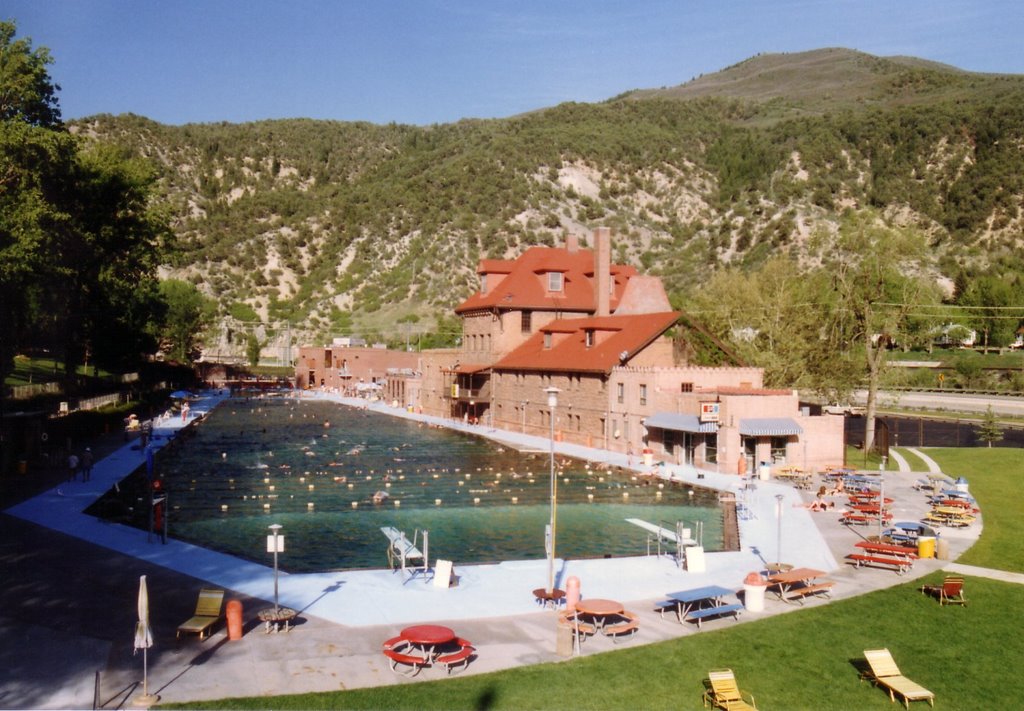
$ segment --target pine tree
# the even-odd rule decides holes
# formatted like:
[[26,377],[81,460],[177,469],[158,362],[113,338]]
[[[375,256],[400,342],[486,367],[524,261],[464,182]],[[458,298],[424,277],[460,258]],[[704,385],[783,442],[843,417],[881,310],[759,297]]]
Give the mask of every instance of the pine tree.
[[1002,440],[1004,435],[1002,429],[997,421],[991,405],[989,405],[978,429],[978,436],[979,440],[986,442],[988,447],[992,446],[993,442],[997,442]]

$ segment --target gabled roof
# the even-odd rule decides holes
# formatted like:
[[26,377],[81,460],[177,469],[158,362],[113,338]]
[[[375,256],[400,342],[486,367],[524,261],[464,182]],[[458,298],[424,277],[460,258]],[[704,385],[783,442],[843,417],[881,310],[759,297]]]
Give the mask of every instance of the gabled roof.
[[[581,249],[571,251],[565,248],[535,247],[530,248],[514,261],[502,260],[482,260],[477,270],[479,274],[506,274],[505,278],[485,294],[476,292],[455,309],[456,313],[494,309],[541,309],[580,312],[594,312],[597,307],[594,281],[595,259],[593,250]],[[614,310],[623,294],[626,284],[637,272],[635,268],[627,265],[611,264],[610,269],[613,286],[609,307]],[[555,293],[547,291],[544,275],[549,272],[561,272],[564,276],[563,291]]]
[[[523,344],[491,367],[493,371],[521,370],[573,372],[610,373],[613,367],[625,363],[660,336],[676,322],[679,312],[662,312],[649,314],[561,319],[554,321],[541,329]],[[586,347],[586,330],[595,330],[595,345]],[[552,344],[550,348],[545,348],[545,334],[551,334]]]

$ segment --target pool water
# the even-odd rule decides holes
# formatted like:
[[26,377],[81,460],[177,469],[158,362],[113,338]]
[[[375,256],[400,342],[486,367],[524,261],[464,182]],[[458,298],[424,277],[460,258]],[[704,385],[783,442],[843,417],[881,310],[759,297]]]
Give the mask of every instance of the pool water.
[[[198,425],[195,434],[160,452],[155,469],[169,493],[171,536],[263,563],[269,524],[281,524],[286,546],[278,561],[283,569],[299,572],[386,567],[388,542],[379,528],[393,525],[423,547],[422,531],[429,531],[429,555],[464,563],[545,558],[544,531],[550,516],[550,460],[548,452],[522,453],[489,440],[338,404],[273,397],[227,400]],[[715,492],[655,481],[591,463],[557,457],[558,489],[556,554],[568,558],[638,555],[648,551],[648,533],[624,519],[637,518],[674,529],[678,520],[694,530],[703,522],[703,544],[708,551],[721,549],[722,517]]]

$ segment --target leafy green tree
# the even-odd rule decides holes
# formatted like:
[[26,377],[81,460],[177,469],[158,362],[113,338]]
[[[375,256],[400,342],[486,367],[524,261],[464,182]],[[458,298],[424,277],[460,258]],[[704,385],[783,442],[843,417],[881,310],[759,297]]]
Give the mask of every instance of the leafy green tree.
[[166,218],[151,207],[152,174],[137,161],[127,159],[123,150],[97,144],[87,150],[61,125],[55,87],[45,69],[52,61],[46,48],[33,50],[29,40],[15,38],[15,24],[0,21],[0,345],[0,369],[5,376],[16,352],[26,346],[47,347],[63,360],[69,379],[89,354],[106,364],[119,364],[152,349],[151,327],[156,311],[154,274],[161,244],[169,234]]
[[1007,279],[991,275],[983,275],[972,279],[958,301],[959,305],[969,308],[969,323],[981,336],[982,345],[986,347],[990,345],[1003,346],[1012,342],[1018,322],[1020,311],[1008,311],[1007,307],[1018,305],[1014,303],[1015,294],[1012,286]]
[[61,114],[56,94],[60,87],[53,84],[46,67],[53,62],[47,47],[33,49],[29,38],[15,39],[16,29],[15,22],[0,22],[0,121],[16,121],[35,126],[53,128],[60,125]]
[[263,344],[255,333],[248,333],[246,340],[246,348],[247,360],[252,367],[258,366],[260,362],[261,352]]
[[872,210],[858,213],[848,212],[842,218],[835,239],[820,239],[818,246],[824,268],[830,276],[835,299],[827,340],[836,347],[861,352],[864,383],[867,389],[867,401],[865,421],[865,452],[873,449],[878,390],[888,351],[911,331],[910,315],[920,310],[923,305],[939,304],[940,295],[934,283],[916,273],[927,253],[926,242],[922,234],[913,229],[888,227]]
[[216,303],[202,295],[195,286],[187,282],[172,279],[161,282],[159,288],[160,296],[166,310],[161,337],[161,347],[170,359],[185,363],[192,362],[198,355],[204,329],[212,322],[216,311]]

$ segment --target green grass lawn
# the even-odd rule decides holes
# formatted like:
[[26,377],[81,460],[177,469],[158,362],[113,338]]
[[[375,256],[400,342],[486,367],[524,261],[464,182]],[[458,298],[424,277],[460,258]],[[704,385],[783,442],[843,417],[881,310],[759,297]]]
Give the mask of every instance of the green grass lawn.
[[[14,370],[6,377],[5,385],[12,386],[43,383],[61,380],[64,376],[64,364],[50,358],[30,358],[18,355],[14,360]],[[111,374],[104,370],[97,370],[91,366],[79,366],[76,372],[80,375],[94,377],[106,377]]]
[[[754,694],[759,709],[894,709],[886,692],[858,679],[864,649],[888,647],[905,675],[936,693],[936,708],[944,710],[1018,708],[1024,695],[1024,681],[1012,666],[1024,657],[1024,638],[1019,632],[1024,616],[1024,586],[968,576],[965,588],[968,607],[943,607],[918,592],[919,581],[814,608],[664,642],[578,658],[561,663],[530,666],[490,674],[342,692],[223,700],[183,705],[188,708],[377,709],[700,709],[704,678],[710,668],[732,667],[743,689]],[[959,562],[1024,572],[1024,525],[1019,512],[1024,483],[1024,457],[1019,449],[938,449],[927,452],[952,476],[965,476],[984,513],[984,534]],[[925,581],[937,583],[943,576],[937,572]]]

